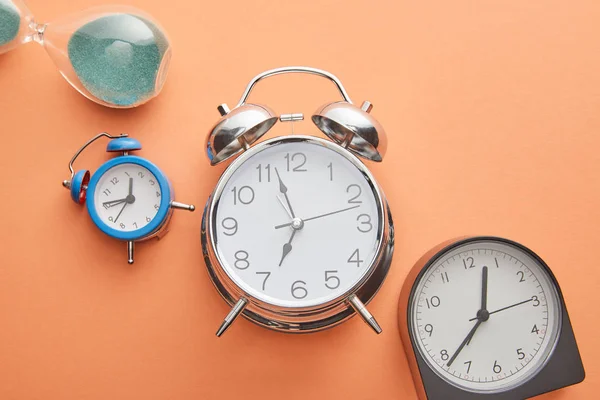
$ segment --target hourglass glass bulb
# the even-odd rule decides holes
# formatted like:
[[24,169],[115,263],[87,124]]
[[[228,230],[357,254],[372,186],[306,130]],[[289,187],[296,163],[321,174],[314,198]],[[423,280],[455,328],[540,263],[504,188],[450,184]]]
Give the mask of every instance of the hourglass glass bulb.
[[37,24],[22,0],[0,0],[0,54],[22,43],[34,41],[43,45],[65,79],[84,96],[102,105],[118,108],[127,108],[141,105],[159,94],[166,78],[171,56],[171,50],[169,41],[163,29],[147,14],[134,8],[125,6],[106,6],[93,8],[68,16],[47,24]]
[[23,43],[31,41],[36,33],[31,27],[35,25],[32,14],[21,0],[0,0],[0,54],[6,52]]
[[122,6],[107,6],[89,9],[45,25],[41,42],[67,81],[86,97],[100,104],[111,107],[122,108],[134,107],[144,103],[154,97],[160,92],[166,78],[171,55],[170,45],[166,34],[150,16],[135,8]]

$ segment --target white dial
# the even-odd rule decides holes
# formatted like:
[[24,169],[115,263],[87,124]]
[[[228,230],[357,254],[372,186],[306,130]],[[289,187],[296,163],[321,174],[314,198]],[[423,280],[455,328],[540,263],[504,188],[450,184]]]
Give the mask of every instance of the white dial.
[[447,381],[464,389],[477,392],[495,392],[507,390],[527,380],[542,367],[553,349],[558,337],[560,322],[560,305],[553,281],[544,268],[530,253],[515,245],[502,240],[487,240],[466,242],[448,251],[435,260],[423,274],[414,289],[410,307],[411,333],[422,356],[438,375]]
[[156,176],[146,168],[140,165],[131,163],[123,163],[115,166],[106,171],[99,180],[95,188],[94,199],[95,210],[101,220],[109,227],[126,232],[134,231],[142,228],[151,222],[155,217],[160,207],[162,192]]
[[269,304],[285,307],[310,307],[326,303],[346,294],[360,282],[373,265],[380,248],[384,221],[382,200],[369,172],[362,163],[345,150],[327,141],[307,138],[285,138],[253,149],[251,155],[237,160],[225,173],[215,192],[216,201],[211,218],[211,233],[219,262],[235,284],[251,295]]

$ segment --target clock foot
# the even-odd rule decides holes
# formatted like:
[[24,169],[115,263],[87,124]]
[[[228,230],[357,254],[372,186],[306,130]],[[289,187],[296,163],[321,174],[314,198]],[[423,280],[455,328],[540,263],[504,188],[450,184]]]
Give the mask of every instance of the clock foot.
[[245,298],[240,298],[227,315],[216,333],[216,336],[219,337],[228,329],[235,320],[242,312],[246,306],[248,302]]
[[348,299],[349,303],[368,325],[378,334],[382,333],[382,329],[373,316],[366,308],[359,298],[353,293]]
[[183,203],[181,203],[174,201],[171,202],[171,207],[176,209],[180,209],[187,210],[192,212],[195,210],[195,206],[194,205],[190,205]]
[[128,258],[128,262],[129,264],[133,264],[134,262],[134,242],[132,241],[128,241],[127,244]]

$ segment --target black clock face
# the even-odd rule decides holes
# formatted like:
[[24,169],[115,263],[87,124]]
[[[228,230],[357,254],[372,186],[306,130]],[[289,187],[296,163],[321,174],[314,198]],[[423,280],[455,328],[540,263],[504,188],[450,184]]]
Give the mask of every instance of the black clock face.
[[[565,333],[565,326],[571,327],[557,283],[545,263],[531,251],[516,243],[497,238],[472,238],[449,246],[432,258],[422,270],[412,288],[408,306],[408,326],[413,348],[420,366],[425,388],[430,385],[429,393],[446,393],[446,397],[431,398],[468,398],[472,395],[498,396],[512,394],[522,391],[527,393],[533,381],[539,389],[539,376],[547,371],[550,360],[555,359],[560,342],[571,347],[571,352],[580,358],[571,333]],[[550,386],[556,383],[548,380]],[[458,393],[453,397],[449,393]]]

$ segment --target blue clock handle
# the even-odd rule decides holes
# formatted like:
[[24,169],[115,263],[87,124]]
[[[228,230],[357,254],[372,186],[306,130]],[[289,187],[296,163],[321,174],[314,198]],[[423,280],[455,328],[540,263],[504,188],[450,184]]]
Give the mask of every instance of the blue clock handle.
[[62,181],[62,186],[71,191],[71,197],[73,201],[79,204],[84,204],[86,196],[87,186],[90,179],[90,174],[89,170],[81,170],[75,173],[73,165],[78,156],[92,143],[100,138],[105,137],[111,139],[116,139],[124,137],[127,137],[127,134],[122,134],[118,136],[114,136],[104,132],[102,132],[90,139],[77,151],[71,159],[68,166],[70,173],[70,179]]

